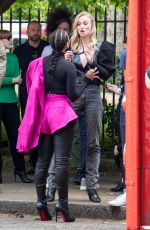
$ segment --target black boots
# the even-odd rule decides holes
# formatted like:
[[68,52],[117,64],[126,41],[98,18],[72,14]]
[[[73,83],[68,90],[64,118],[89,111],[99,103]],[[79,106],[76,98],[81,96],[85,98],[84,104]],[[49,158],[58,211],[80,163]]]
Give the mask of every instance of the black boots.
[[122,192],[124,187],[122,182],[120,182],[115,186],[117,187],[111,188],[112,193],[113,192]]
[[16,181],[16,175],[18,175],[23,183],[32,183],[33,181],[27,177],[26,172],[24,171],[19,171],[15,170],[14,172],[15,178],[15,183]]
[[98,194],[97,195],[97,190],[95,189],[87,189],[87,191],[90,201],[94,202],[99,203],[101,200]]
[[35,171],[35,167],[32,166],[26,170],[27,175],[34,175]]
[[41,221],[48,221],[52,220],[52,216],[50,215],[47,207],[47,203],[45,202],[41,203],[43,202],[37,202],[37,209],[39,212]]
[[70,214],[68,208],[63,207],[61,204],[57,204],[55,207],[56,215],[56,221],[57,223],[58,214],[60,213],[62,217],[64,222],[74,222],[75,220],[75,218],[70,216]]

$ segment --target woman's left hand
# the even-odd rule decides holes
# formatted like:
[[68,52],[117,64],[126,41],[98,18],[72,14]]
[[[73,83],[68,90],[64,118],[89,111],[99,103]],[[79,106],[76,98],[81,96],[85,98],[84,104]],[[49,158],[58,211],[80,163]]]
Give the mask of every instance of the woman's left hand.
[[92,64],[93,62],[93,58],[95,50],[95,47],[89,46],[88,45],[85,49],[85,51],[84,51],[88,64]]
[[98,78],[99,71],[97,71],[97,66],[96,68],[88,70],[86,73],[86,77],[91,80],[95,79],[93,78]]

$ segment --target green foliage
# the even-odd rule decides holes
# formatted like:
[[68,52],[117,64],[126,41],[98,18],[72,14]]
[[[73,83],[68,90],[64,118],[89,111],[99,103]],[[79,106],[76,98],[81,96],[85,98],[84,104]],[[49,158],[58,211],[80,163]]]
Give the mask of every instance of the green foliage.
[[18,20],[19,16],[20,9],[22,9],[22,14],[21,16],[24,20],[28,20],[29,18],[29,13],[31,17],[31,20],[37,19],[38,17],[38,9],[40,9],[40,20],[45,20],[47,15],[48,7],[48,0],[41,0],[43,1],[36,0],[30,1],[32,0],[17,0],[12,6],[4,15],[5,20],[9,20],[10,16],[10,10],[12,10],[13,18],[14,19]]
[[[127,5],[126,0],[75,0],[77,1],[71,0],[57,0],[59,1],[53,0],[32,0],[34,1],[28,0],[16,0],[16,1],[12,6],[11,8],[13,13],[13,19],[15,16],[16,20],[17,20],[19,16],[19,9],[22,8],[22,18],[27,21],[29,14],[29,9],[31,9],[31,16],[32,20],[36,18],[37,18],[37,10],[40,9],[41,16],[40,14],[40,16],[41,20],[45,20],[47,14],[47,10],[50,9],[50,10],[55,8],[58,6],[67,6],[71,11],[75,13],[86,10],[90,12],[94,12],[96,8],[100,15],[104,15],[104,11],[105,7],[109,7],[111,5],[116,6],[122,9]],[[10,12],[10,8],[4,15],[5,19],[9,19]]]
[[128,0],[110,0],[110,3],[115,6],[120,8],[123,9],[123,8],[128,6]]
[[122,77],[122,71],[119,67],[119,65],[120,57],[118,56],[116,56],[115,60],[116,66],[115,64],[116,68],[115,75],[115,80],[113,77],[109,78],[107,82],[109,83],[116,84],[118,86],[120,86]]
[[116,105],[113,105],[109,103],[108,104],[106,98],[104,101],[104,117],[103,121],[105,126],[105,135],[109,137],[109,138],[113,138],[113,129],[114,131],[114,136],[116,143],[118,138],[117,123],[117,109]]

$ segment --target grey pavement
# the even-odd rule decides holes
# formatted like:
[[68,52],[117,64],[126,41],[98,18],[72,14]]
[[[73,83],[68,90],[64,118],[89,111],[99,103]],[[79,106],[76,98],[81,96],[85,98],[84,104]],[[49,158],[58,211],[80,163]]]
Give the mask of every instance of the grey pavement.
[[106,221],[95,219],[76,219],[76,221],[72,223],[64,223],[60,221],[56,223],[55,220],[44,222],[39,221],[39,220],[32,216],[27,215],[23,216],[23,218],[16,217],[16,215],[4,214],[0,214],[0,230],[27,230],[25,229],[32,230],[38,230],[36,229],[43,230],[78,230],[76,229],[83,230],[109,230],[107,229],[116,230],[125,230],[126,226],[125,221],[108,220]]
[[[111,174],[109,170],[107,170],[107,173],[103,171],[100,175],[100,188],[97,190],[101,198],[101,203],[96,203],[90,202],[86,191],[80,191],[79,186],[72,183],[72,172],[70,176],[69,191],[69,199],[70,209],[73,215],[77,218],[98,219],[105,220],[112,219],[117,220],[121,220],[125,221],[126,207],[112,207],[108,205],[108,201],[113,199],[121,193],[111,193],[110,188],[115,186],[116,181],[119,180],[119,173],[112,170]],[[34,184],[27,184],[21,183],[20,179],[17,176],[17,183],[14,182],[14,178],[13,171],[11,166],[7,166],[4,170],[3,175],[3,184],[0,184],[0,213],[18,214],[29,215],[37,215],[36,206],[36,196]],[[48,203],[48,207],[51,214],[55,217],[55,206],[58,198],[56,193],[56,199],[54,202]]]

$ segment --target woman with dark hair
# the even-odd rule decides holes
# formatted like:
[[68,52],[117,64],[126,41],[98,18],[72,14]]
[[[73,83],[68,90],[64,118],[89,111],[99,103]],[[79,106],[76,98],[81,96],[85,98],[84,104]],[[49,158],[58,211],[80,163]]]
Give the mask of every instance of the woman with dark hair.
[[[65,30],[68,34],[70,33],[72,26],[72,14],[68,10],[66,7],[57,7],[48,13],[47,20],[47,26],[46,31],[47,29],[47,35],[49,36],[58,28]],[[47,181],[46,187],[48,188],[47,195],[47,201],[51,202],[52,201],[55,199],[56,188],[55,173],[55,159],[54,155],[55,155],[54,153],[49,167]],[[50,43],[50,45],[46,46],[43,51],[41,56],[43,57],[47,56],[51,54],[53,49],[52,50],[51,41],[49,41]]]
[[[56,182],[58,191],[59,201],[55,208],[56,212],[56,221],[57,219],[57,214],[61,213],[65,222],[72,222],[76,219],[70,216],[68,206],[68,172],[69,156],[72,144],[74,131],[74,127],[77,116],[72,107],[71,102],[76,100],[84,90],[86,86],[87,78],[84,78],[82,88],[78,89],[76,86],[76,69],[74,65],[64,59],[64,54],[69,46],[69,37],[67,32],[61,29],[56,29],[50,37],[50,40],[53,51],[51,55],[44,58],[37,59],[31,63],[28,69],[27,76],[28,98],[26,111],[23,120],[19,129],[18,141],[17,148],[21,151],[27,152],[30,149],[38,145],[39,149],[38,159],[35,172],[35,183],[38,201],[37,202],[37,208],[40,212],[41,220],[51,220],[52,218],[48,211],[45,192],[46,190],[46,178],[49,166],[53,154],[55,151],[56,172]],[[93,75],[98,74],[94,70]],[[36,78],[32,77],[36,74]],[[89,77],[88,72],[86,77]]]
[[[53,33],[57,28],[65,30],[69,35],[72,28],[72,16],[71,11],[70,13],[66,7],[57,7],[56,9],[50,12],[49,13],[47,17],[47,27],[46,29],[48,37],[51,33]],[[46,46],[43,51],[41,56],[44,56],[42,57],[49,55],[52,51],[52,49],[51,44],[47,46]]]

